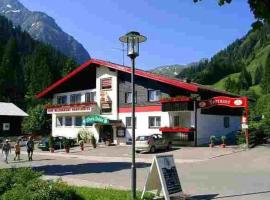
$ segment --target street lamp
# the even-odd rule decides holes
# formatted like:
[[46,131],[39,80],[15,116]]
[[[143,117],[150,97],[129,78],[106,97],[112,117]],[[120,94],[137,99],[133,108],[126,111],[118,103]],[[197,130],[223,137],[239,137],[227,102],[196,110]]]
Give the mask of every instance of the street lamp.
[[131,77],[132,91],[132,118],[131,116],[132,124],[132,155],[131,176],[131,181],[132,199],[134,200],[136,197],[136,175],[135,154],[135,85],[134,81],[135,67],[135,58],[140,55],[139,54],[139,43],[145,42],[147,38],[139,33],[140,32],[136,32],[132,31],[123,36],[120,37],[119,40],[124,43],[127,43],[127,56],[131,57],[132,65]]

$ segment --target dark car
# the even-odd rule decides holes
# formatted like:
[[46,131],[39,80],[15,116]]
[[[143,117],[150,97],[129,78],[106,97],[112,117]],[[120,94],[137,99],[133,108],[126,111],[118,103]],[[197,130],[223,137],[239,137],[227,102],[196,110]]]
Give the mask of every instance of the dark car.
[[[59,149],[63,149],[64,147],[64,138],[61,137],[61,140],[59,137],[55,137],[53,138],[54,142],[54,148],[55,150]],[[45,139],[44,137],[41,141],[40,143],[39,141],[38,148],[41,149],[43,151],[49,151],[49,139],[47,136]],[[74,146],[76,142],[74,140],[70,139],[70,142],[71,146]]]

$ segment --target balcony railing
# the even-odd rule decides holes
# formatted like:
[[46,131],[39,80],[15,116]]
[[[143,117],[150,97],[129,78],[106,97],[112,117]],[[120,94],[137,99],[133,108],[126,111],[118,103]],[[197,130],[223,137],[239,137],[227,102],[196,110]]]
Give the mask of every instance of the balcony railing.
[[179,97],[162,98],[160,101],[162,103],[167,103],[182,102],[189,102],[193,101],[193,99],[189,97],[183,96]]
[[178,133],[176,132],[183,133],[187,133],[194,132],[195,129],[194,128],[178,127],[163,127],[159,129],[161,132],[167,132]]
[[92,112],[92,111],[97,109],[97,103],[95,102],[86,102],[88,103],[71,104],[49,104],[45,105],[45,107],[47,110],[47,112],[48,114],[53,113],[73,112]]

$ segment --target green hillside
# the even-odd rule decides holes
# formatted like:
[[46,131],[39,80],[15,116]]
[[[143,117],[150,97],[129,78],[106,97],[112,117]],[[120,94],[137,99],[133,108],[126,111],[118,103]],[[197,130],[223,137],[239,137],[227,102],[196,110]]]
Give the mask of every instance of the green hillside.
[[226,48],[222,50],[212,57],[209,61],[201,63],[200,68],[190,67],[183,70],[177,77],[189,77],[195,82],[207,85],[211,85],[216,88],[225,90],[236,93],[245,93],[253,91],[260,95],[261,89],[261,82],[263,78],[265,68],[267,68],[270,63],[267,62],[267,58],[270,54],[270,26],[266,24],[261,29],[255,30],[251,30],[247,35],[240,39],[238,39]]

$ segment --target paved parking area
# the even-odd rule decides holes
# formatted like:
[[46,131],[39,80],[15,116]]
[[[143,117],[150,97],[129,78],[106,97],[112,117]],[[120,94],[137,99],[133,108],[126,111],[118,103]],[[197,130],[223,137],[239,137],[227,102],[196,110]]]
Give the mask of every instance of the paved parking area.
[[[247,151],[237,151],[234,149],[185,148],[165,153],[173,153],[175,158],[182,162],[176,163],[182,186],[186,193],[197,197],[193,199],[243,199],[247,200],[252,199],[256,199],[270,200],[270,147],[258,147]],[[8,165],[0,160],[0,168],[7,167],[16,167],[29,166],[44,171],[46,177],[59,177],[71,184],[99,187],[111,187],[125,189],[130,189],[130,147],[110,147],[108,148],[102,148],[81,152],[76,147],[69,155],[62,152],[52,153],[35,152],[34,161],[30,162],[26,161],[26,154],[21,155],[23,159],[20,163],[12,161]],[[150,164],[148,161],[152,159],[153,154],[136,154],[139,158],[137,159],[138,163],[137,180],[138,188],[142,189],[149,170]],[[193,162],[183,162],[186,160],[193,160]],[[204,159],[197,159],[202,157]]]

